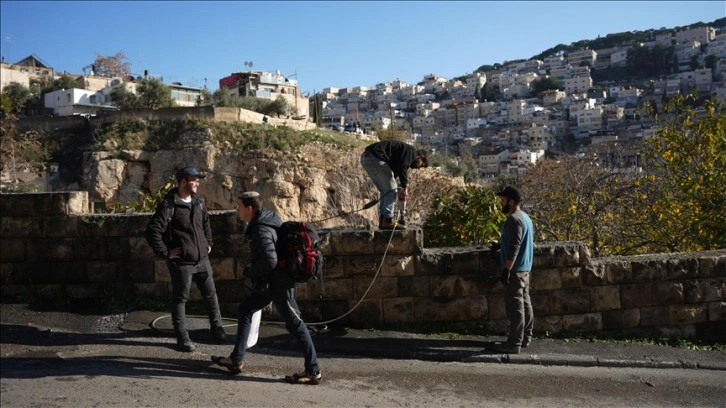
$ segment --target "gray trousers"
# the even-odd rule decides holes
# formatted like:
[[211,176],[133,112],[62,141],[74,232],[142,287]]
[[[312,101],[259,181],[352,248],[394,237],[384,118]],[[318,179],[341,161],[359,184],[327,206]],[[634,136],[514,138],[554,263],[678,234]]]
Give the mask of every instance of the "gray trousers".
[[531,340],[533,328],[533,311],[530,298],[530,273],[512,273],[509,285],[505,285],[505,305],[507,317],[510,324],[507,343],[514,346],[520,347],[524,340]]
[[186,323],[186,303],[189,297],[192,281],[196,284],[201,293],[205,308],[207,312],[211,328],[221,327],[222,323],[216,290],[213,278],[213,272],[208,257],[195,264],[188,264],[168,261],[167,264],[171,277],[172,287],[172,304],[171,313],[173,326],[177,336],[185,336],[187,332]]
[[394,214],[394,204],[397,197],[396,190],[398,187],[393,171],[387,163],[366,152],[361,156],[360,161],[362,166],[367,173],[379,192],[379,215],[388,218],[393,218]]

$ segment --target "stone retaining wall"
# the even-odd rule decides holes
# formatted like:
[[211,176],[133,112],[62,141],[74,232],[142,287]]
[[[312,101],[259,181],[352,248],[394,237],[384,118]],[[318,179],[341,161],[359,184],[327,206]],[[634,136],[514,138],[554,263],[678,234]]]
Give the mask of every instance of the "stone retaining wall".
[[[486,248],[424,248],[421,229],[400,231],[322,230],[326,266],[323,280],[298,285],[298,300],[308,321],[328,321],[356,308],[342,320],[347,323],[454,322],[487,324],[494,332],[504,332],[506,322],[502,286],[496,281],[499,271],[497,253]],[[703,252],[592,259],[587,246],[576,242],[536,243],[532,283],[532,298],[537,332],[637,331],[724,339],[726,331],[726,250]],[[156,259],[143,236],[150,214],[112,215],[89,214],[87,193],[81,192],[0,195],[0,273],[3,300],[17,299],[30,291],[38,296],[65,296],[73,299],[94,298],[110,294],[170,296],[170,282],[164,260]],[[232,210],[211,213],[215,244],[210,256],[221,303],[236,304],[245,293],[241,283],[242,271],[250,253],[242,241],[243,227]]]
[[[62,130],[81,128],[87,125],[94,128],[110,123],[114,123],[126,120],[168,120],[205,119],[219,121],[238,122],[262,124],[264,115],[256,112],[240,108],[221,108],[209,106],[201,106],[199,107],[175,107],[155,109],[127,109],[119,111],[106,113],[88,118],[79,115],[24,117],[19,118],[16,127],[19,133],[31,130],[42,131],[49,129]],[[286,126],[296,130],[309,130],[318,128],[315,124],[304,119],[299,120],[274,117],[268,117],[268,123],[272,126]]]

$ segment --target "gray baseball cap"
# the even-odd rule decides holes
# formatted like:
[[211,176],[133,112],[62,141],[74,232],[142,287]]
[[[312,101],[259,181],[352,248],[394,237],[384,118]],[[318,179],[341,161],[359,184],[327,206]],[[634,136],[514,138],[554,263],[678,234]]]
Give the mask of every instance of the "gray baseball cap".
[[205,178],[206,176],[196,168],[195,167],[187,166],[177,171],[177,175],[180,176],[192,176],[201,179]]

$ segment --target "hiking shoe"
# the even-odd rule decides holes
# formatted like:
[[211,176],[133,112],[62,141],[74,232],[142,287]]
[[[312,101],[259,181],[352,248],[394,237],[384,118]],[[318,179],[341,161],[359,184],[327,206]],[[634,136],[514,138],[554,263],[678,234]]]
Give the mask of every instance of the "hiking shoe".
[[497,352],[508,354],[519,354],[520,352],[520,347],[518,346],[511,345],[506,343],[502,343],[494,347]]
[[287,382],[294,384],[299,384],[316,385],[322,380],[322,376],[320,372],[315,373],[311,374],[304,372],[296,373],[292,375],[285,377]]
[[184,339],[178,339],[177,341],[177,345],[176,347],[178,351],[185,352],[193,352],[196,348],[195,344],[188,338]]
[[394,229],[395,226],[393,222],[392,218],[382,217],[379,224],[379,229],[384,230]]
[[181,332],[177,332],[177,340],[176,347],[178,351],[186,352],[190,352],[194,351],[196,347],[192,341],[190,340],[188,332],[184,331],[179,331]]
[[223,344],[225,343],[227,339],[227,335],[223,327],[219,326],[214,328],[210,329],[210,334],[213,340],[219,344]]

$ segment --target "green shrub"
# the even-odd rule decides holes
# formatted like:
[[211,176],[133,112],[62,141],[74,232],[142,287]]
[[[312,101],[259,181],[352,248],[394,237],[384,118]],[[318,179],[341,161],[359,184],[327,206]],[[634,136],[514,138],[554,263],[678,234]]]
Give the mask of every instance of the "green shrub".
[[500,227],[505,218],[500,209],[500,200],[491,189],[468,186],[460,190],[454,196],[437,197],[433,200],[432,208],[424,224],[424,232],[427,247],[441,247],[483,245],[499,239]]

